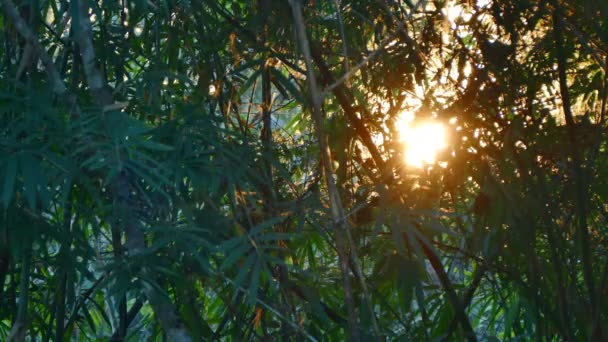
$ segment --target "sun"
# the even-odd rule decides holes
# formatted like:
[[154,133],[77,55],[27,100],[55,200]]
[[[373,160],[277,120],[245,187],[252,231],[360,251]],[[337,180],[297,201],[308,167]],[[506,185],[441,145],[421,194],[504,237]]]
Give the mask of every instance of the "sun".
[[433,165],[436,161],[436,157],[439,152],[447,147],[447,136],[445,127],[441,122],[430,121],[413,123],[413,117],[404,117],[398,121],[398,129],[405,148],[405,162],[408,166],[416,168],[422,168],[427,165]]

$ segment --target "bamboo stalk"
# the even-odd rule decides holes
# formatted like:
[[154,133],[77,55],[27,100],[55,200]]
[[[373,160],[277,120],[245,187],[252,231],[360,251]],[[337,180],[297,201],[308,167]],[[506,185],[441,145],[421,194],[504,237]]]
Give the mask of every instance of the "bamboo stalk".
[[324,128],[321,98],[321,92],[318,87],[312,66],[312,60],[308,40],[306,33],[300,5],[298,1],[289,0],[291,6],[296,28],[297,37],[305,58],[309,87],[311,92],[312,110],[313,119],[315,126],[315,130],[320,147],[321,158],[325,181],[329,192],[330,205],[332,221],[332,226],[334,233],[338,255],[347,309],[347,319],[350,332],[350,336],[353,341],[360,341],[360,336],[359,327],[354,299],[353,288],[351,284],[346,243],[343,235],[345,228],[345,224],[342,205],[333,176],[333,172],[331,168],[331,162],[330,153]]
[[[81,1],[79,8],[75,12],[79,14],[79,27],[76,34],[76,39],[81,51],[81,58],[84,66],[85,74],[91,94],[98,105],[105,107],[113,104],[113,97],[97,65],[93,43],[92,30],[90,19],[88,15],[89,6],[87,1]],[[156,317],[170,341],[181,342],[190,342],[191,338],[178,315],[175,306],[150,284],[146,282],[142,282],[143,291],[154,311]],[[130,215],[124,215],[123,220],[124,229],[127,242],[125,246],[129,256],[135,257],[146,249],[144,234]],[[129,207],[131,195],[129,177],[127,173],[123,171],[116,179],[114,186],[116,199],[118,207],[125,208]],[[149,270],[145,268],[141,270],[143,275],[149,274]]]

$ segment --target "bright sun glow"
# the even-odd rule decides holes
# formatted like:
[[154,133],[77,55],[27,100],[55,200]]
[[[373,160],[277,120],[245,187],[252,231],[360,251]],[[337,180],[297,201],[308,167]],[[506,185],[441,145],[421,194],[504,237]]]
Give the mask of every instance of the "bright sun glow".
[[406,117],[398,123],[401,137],[405,145],[405,161],[407,165],[418,168],[422,168],[426,165],[435,163],[438,152],[447,147],[446,129],[442,123],[434,122],[427,122],[416,124],[412,124],[412,119]]

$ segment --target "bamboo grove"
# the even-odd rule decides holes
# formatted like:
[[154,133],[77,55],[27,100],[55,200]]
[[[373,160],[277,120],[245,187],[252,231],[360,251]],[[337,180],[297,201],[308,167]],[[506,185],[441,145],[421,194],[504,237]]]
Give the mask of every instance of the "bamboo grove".
[[[584,0],[351,0],[116,0],[1,0],[0,19],[0,341],[198,341],[202,340],[425,341],[478,340],[595,341],[608,340],[608,179],[606,124],[608,89],[608,2]],[[446,126],[448,142],[433,162],[417,168],[407,164],[401,123],[405,114],[417,121],[434,120]]]

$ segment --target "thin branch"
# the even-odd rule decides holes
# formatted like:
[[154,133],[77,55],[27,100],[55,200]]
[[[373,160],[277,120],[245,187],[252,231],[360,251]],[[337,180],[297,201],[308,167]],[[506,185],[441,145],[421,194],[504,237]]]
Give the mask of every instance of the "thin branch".
[[[601,99],[600,116],[595,133],[592,148],[589,159],[587,163],[588,167],[592,167],[596,160],[598,156],[602,139],[602,134],[604,133],[605,129],[607,111],[608,93],[608,69],[604,73],[604,80],[602,88],[600,92]],[[608,68],[608,57],[606,55],[605,64]]]
[[46,73],[51,84],[53,92],[60,97],[63,101],[67,103],[70,110],[79,118],[81,111],[76,101],[76,97],[69,93],[53,61],[47,52],[40,43],[36,35],[31,29],[20,15],[14,3],[9,0],[2,0],[4,12],[9,19],[14,25],[16,30],[23,39],[35,50],[36,54],[40,59],[45,68]]
[[102,72],[97,66],[95,51],[93,43],[92,27],[88,13],[89,9],[88,0],[83,0],[70,5],[79,5],[79,8],[75,10],[79,15],[78,20],[79,26],[76,30],[75,35],[79,48],[87,82],[93,99],[99,105],[108,106],[113,104],[112,94],[106,86]]
[[[392,34],[388,37],[381,41],[378,47],[373,51],[361,60],[358,64],[353,67],[349,69],[340,77],[331,84],[326,87],[323,91],[322,95],[324,96],[328,93],[332,92],[335,88],[341,85],[347,81],[357,72],[371,61],[377,57],[386,47],[392,43],[397,36],[403,36],[405,31],[403,22],[399,22],[396,32]],[[409,15],[410,16],[414,14],[421,4],[425,3],[425,1],[419,1]],[[344,51],[346,51],[346,46],[344,46]],[[348,56],[344,57],[348,59]]]
[[[476,270],[472,280],[471,284],[464,295],[462,302],[463,310],[466,310],[471,303],[474,295],[483,278],[488,267],[484,264],[479,266]],[[456,317],[451,320],[451,321],[445,336],[442,340],[449,341],[459,322],[458,318]]]
[[571,147],[572,161],[571,165],[573,170],[576,186],[576,210],[578,218],[577,223],[577,232],[579,236],[580,251],[581,253],[584,279],[589,293],[589,300],[593,316],[595,317],[598,311],[596,298],[595,285],[593,275],[591,249],[589,241],[589,231],[587,221],[586,205],[587,197],[587,185],[584,179],[582,165],[582,158],[578,144],[574,119],[571,107],[571,101],[568,87],[566,70],[567,66],[567,59],[564,46],[562,22],[557,1],[553,1],[554,8],[553,15],[553,22],[554,36],[557,53],[557,59],[560,90],[567,129]]
[[[68,272],[62,266],[61,270],[58,274],[60,278],[59,285],[57,288],[55,304],[56,310],[56,322],[55,339],[58,341],[63,341],[65,332],[65,325],[66,305],[65,301],[67,288],[68,276]],[[68,190],[68,194],[63,215],[63,232],[68,238],[64,241],[62,243],[59,254],[62,258],[67,256],[68,252],[71,247],[73,239],[73,235],[71,230],[72,226],[71,224],[73,217],[73,210],[71,194],[71,190]]]
[[90,288],[83,292],[75,306],[71,314],[66,323],[64,331],[70,330],[71,325],[75,322],[76,316],[82,307],[86,302],[93,294],[104,280],[105,281],[109,276],[109,273],[106,272],[92,284]]
[[341,0],[334,0],[334,4],[336,8],[336,14],[338,19],[339,31],[342,42],[342,52],[344,57],[343,64],[344,72],[348,72],[350,68],[349,65],[349,57],[346,36],[344,26],[344,22],[342,17],[341,8]]
[[456,317],[464,331],[466,339],[471,342],[476,342],[477,338],[466,314],[465,307],[458,297],[439,258],[431,246],[423,239],[417,236],[417,240],[434,270],[455,312]]
[[567,24],[578,39],[581,44],[588,50],[599,65],[603,69],[608,73],[608,64],[604,62],[600,56],[597,52],[591,45],[589,41],[583,36],[583,34],[575,24],[565,19],[567,18],[561,18],[562,24]]
[[302,70],[298,65],[288,60],[284,54],[264,45],[260,40],[256,34],[242,25],[238,18],[235,18],[231,13],[227,12],[225,8],[221,6],[217,5],[215,1],[206,2],[208,6],[213,6],[217,13],[223,18],[232,26],[236,29],[243,34],[243,37],[256,44],[256,47],[260,49],[261,52],[268,52],[279,59],[285,65],[301,74],[305,74],[307,71]]
[[17,315],[7,339],[8,342],[20,342],[25,341],[26,332],[27,331],[29,292],[30,273],[31,265],[31,248],[27,247],[24,252],[22,258],[19,291],[18,308]]
[[328,86],[324,89],[322,94],[325,96],[326,94],[333,91],[337,87],[344,83],[348,80],[357,72],[371,61],[377,57],[393,40],[395,35],[389,37],[381,42],[379,47],[373,51],[339,78],[332,84]]
[[[383,171],[385,168],[385,163],[376,145],[373,141],[371,135],[357,114],[359,111],[362,117],[371,117],[371,114],[365,106],[361,106],[356,109],[353,105],[354,101],[351,101],[354,97],[347,87],[342,83],[336,86],[333,90],[334,95],[347,116],[348,120],[352,125],[363,144],[368,150],[377,167]],[[331,84],[336,83],[331,72],[319,50],[312,45],[310,50],[312,58],[320,72],[322,84]],[[383,176],[388,178],[388,174]]]
[[47,22],[43,20],[42,22],[44,27],[49,31],[51,35],[55,37],[66,49],[69,49],[69,41],[66,41],[63,37],[62,39],[61,35],[56,32]]
[[[343,326],[347,324],[347,320],[345,319],[324,302],[318,298],[314,298],[314,300],[318,301],[328,318],[329,318],[338,325]],[[313,299],[306,295],[302,289],[294,282],[290,280],[287,280],[286,285],[288,289],[292,292],[299,298],[308,302],[312,302]]]
[[[259,298],[255,300],[263,307],[268,311],[273,313],[277,317],[291,325],[295,330],[299,332],[309,340],[316,342],[317,340],[300,326],[291,321],[286,317],[280,314],[280,312],[269,304],[265,302]],[[240,292],[246,295],[250,292],[237,284],[231,279],[225,276],[225,280],[233,286]]]
[[67,91],[67,90],[52,60],[44,48],[42,47],[35,34],[20,15],[16,7],[12,1],[8,0],[2,0],[5,13],[15,27],[20,36],[40,54],[40,58],[46,70],[54,92],[58,95],[64,95]]
[[109,340],[111,342],[119,342],[124,340],[124,332],[126,332],[129,326],[139,312],[143,306],[144,302],[138,298],[137,300],[129,310],[126,315],[124,322],[124,326],[121,324],[113,334]]

